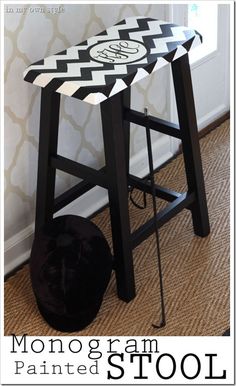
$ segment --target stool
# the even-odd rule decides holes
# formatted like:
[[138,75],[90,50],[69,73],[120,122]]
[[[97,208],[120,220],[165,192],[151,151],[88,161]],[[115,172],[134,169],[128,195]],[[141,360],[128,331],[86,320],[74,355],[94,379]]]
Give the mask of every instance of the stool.
[[[41,87],[41,106],[35,228],[36,233],[43,224],[52,219],[53,214],[97,185],[108,189],[117,289],[119,298],[127,302],[135,297],[135,286],[132,250],[153,233],[156,220],[159,228],[185,208],[191,211],[194,231],[196,235],[203,237],[208,235],[210,231],[199,144],[197,125],[188,55],[190,49],[201,43],[202,38],[196,31],[167,22],[144,17],[130,17],[82,43],[30,65],[23,74],[25,80]],[[168,206],[132,233],[130,227],[128,205],[128,187],[134,187],[151,195],[151,186],[149,181],[131,175],[129,171],[129,158],[130,122],[146,127],[147,120],[151,129],[182,140],[183,153],[188,187],[188,192],[179,193],[155,184],[155,195],[169,202]],[[100,104],[102,121],[105,157],[105,166],[99,171],[57,154],[58,131],[60,100],[61,93],[95,105]],[[130,86],[171,62],[179,122],[179,126],[152,116],[147,116],[130,108]],[[59,196],[54,198],[56,168],[84,180]]]

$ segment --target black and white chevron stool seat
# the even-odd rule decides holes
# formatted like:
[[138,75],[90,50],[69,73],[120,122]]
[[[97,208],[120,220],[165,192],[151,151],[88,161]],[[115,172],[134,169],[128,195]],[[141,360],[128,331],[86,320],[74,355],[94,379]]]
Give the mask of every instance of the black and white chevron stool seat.
[[121,21],[114,26],[109,28],[97,35],[89,38],[84,42],[71,47],[59,53],[41,60],[29,66],[24,73],[25,80],[43,88],[46,87],[50,90],[85,101],[91,104],[98,104],[121,91],[183,55],[203,41],[199,33],[186,27],[155,19],[143,17],[130,17]]

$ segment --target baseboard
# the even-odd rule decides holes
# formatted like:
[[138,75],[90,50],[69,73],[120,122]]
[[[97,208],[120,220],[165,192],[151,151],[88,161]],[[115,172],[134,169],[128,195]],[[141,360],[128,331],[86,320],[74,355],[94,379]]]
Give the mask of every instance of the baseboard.
[[32,240],[34,229],[33,223],[19,232],[4,242],[4,276],[15,270],[19,266],[23,264],[29,257],[29,252],[32,244]]
[[[9,239],[5,241],[5,246],[4,271],[5,277],[7,277],[18,269],[23,264],[28,261],[33,240],[34,232],[34,225],[33,223]],[[76,214],[86,218],[91,216],[105,206],[108,202],[108,197],[106,189],[95,187],[79,198],[56,213],[56,216],[67,214]],[[153,144],[153,153],[159,155],[154,161],[154,167],[157,168],[174,155],[170,151],[170,144],[168,136],[163,136]],[[132,174],[142,177],[148,174],[148,162],[146,149],[145,148],[130,159],[130,170]]]
[[212,123],[212,120],[209,124],[205,125],[204,126],[204,127],[200,129],[199,136],[201,138],[208,134],[209,132],[213,130],[219,126],[224,122],[229,119],[230,119],[230,111],[227,111],[217,117]]
[[229,110],[227,106],[223,104],[221,104],[216,108],[208,113],[198,120],[198,127],[201,133],[208,129],[207,128],[211,127],[215,128],[221,124],[225,120],[229,118]]

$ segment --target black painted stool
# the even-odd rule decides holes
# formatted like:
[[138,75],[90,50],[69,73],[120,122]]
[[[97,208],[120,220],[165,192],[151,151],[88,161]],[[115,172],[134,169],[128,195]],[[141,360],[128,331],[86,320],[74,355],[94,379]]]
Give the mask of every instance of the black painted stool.
[[[159,228],[184,208],[191,210],[195,234],[204,237],[210,232],[201,160],[188,53],[191,48],[201,43],[201,37],[196,31],[167,22],[143,17],[130,17],[84,42],[29,66],[24,73],[24,79],[42,88],[37,192],[35,232],[46,222],[52,218],[53,214],[97,185],[108,189],[118,296],[127,302],[135,297],[135,285],[133,267],[132,250],[150,235],[155,230],[155,219],[151,219],[131,234],[130,229],[128,206],[128,187],[134,187],[151,194],[151,183],[129,174],[129,156],[130,122],[143,126],[149,125],[151,129],[182,140],[183,151],[188,187],[188,191],[183,194],[155,185],[156,196],[168,201],[169,205],[157,214],[157,223]],[[57,154],[58,127],[60,102],[60,94],[74,97],[92,104],[100,104],[101,108],[106,166],[98,171]],[[171,62],[179,121],[180,126],[130,109],[130,86]],[[84,180],[54,199],[55,178],[56,168]]]

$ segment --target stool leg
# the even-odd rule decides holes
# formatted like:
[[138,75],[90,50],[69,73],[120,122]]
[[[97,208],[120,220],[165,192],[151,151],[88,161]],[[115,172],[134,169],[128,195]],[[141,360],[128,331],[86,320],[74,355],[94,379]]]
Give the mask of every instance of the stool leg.
[[[125,143],[125,148],[126,164],[127,176],[129,173],[129,169],[130,149],[130,122],[128,121],[123,120],[124,139]],[[126,108],[130,109],[131,87],[127,87],[121,94],[122,98],[122,103],[123,109]]]
[[50,167],[50,155],[57,153],[58,131],[60,100],[60,93],[51,92],[43,88],[41,92],[41,100],[40,123],[39,145],[38,166],[37,188],[36,197],[36,208],[35,231],[36,234],[40,227],[53,218],[54,193],[55,187],[55,180],[56,170]]
[[200,151],[196,115],[194,101],[190,69],[188,56],[187,54],[172,62],[172,69],[176,100],[180,129],[182,137],[182,143],[186,174],[189,192],[195,192],[196,198],[194,203],[191,208],[194,230],[195,234],[203,237],[209,234],[210,230],[204,183]]
[[123,105],[122,107],[123,98],[122,93],[118,93],[101,104],[101,112],[103,128],[103,134],[106,165],[106,170],[108,181],[108,190],[110,210],[111,223],[114,255],[115,259],[115,268],[118,294],[119,298],[127,302],[131,300],[135,297],[135,289],[133,265],[132,251],[130,235],[130,229],[128,203],[127,168],[127,144],[124,133],[123,114]]

